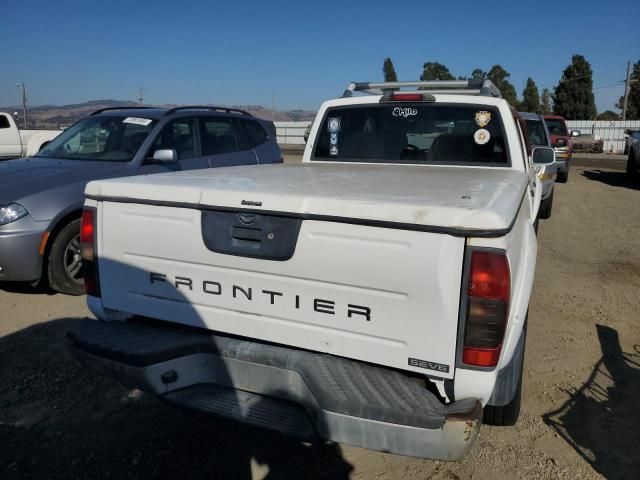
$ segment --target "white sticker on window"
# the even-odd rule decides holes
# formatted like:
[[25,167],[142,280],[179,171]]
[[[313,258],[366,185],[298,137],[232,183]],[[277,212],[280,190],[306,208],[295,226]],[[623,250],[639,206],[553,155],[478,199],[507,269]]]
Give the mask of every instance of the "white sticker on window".
[[123,120],[123,123],[125,123],[141,125],[146,126],[148,125],[153,121],[150,119],[136,117],[128,117]]
[[328,128],[330,133],[337,133],[340,131],[341,123],[339,118],[333,117],[328,119]]
[[479,145],[483,145],[487,143],[490,139],[490,134],[488,130],[484,129],[479,129],[474,133],[474,137],[475,143]]
[[407,118],[412,116],[416,116],[418,113],[417,109],[409,107],[395,107],[392,111],[392,115],[396,117],[402,117]]

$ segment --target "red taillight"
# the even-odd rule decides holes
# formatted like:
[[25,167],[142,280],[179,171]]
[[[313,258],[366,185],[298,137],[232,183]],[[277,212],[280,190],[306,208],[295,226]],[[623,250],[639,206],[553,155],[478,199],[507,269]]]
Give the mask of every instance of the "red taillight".
[[422,101],[423,99],[423,95],[419,93],[395,93],[391,95],[391,101]]
[[468,292],[469,296],[480,297],[488,299],[508,301],[510,294],[510,275],[508,263],[505,255],[500,253],[487,252],[483,251],[473,251],[471,261],[470,279]]
[[510,296],[510,273],[508,261],[503,252],[479,251],[471,252],[471,257],[467,295],[467,306],[465,332],[462,360],[467,365],[486,367],[493,367],[498,363],[508,315]]
[[100,291],[98,279],[97,260],[96,256],[95,243],[96,234],[95,229],[95,209],[85,209],[82,215],[80,233],[81,254],[83,261],[83,272],[86,294],[98,297],[100,296]]
[[81,249],[83,258],[87,257],[88,260],[94,259],[93,258],[94,230],[94,210],[85,209],[82,214],[80,234]]

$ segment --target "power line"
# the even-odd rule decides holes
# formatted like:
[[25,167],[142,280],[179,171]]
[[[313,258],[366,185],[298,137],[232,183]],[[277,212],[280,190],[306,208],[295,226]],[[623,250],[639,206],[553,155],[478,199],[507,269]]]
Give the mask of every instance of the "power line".
[[625,83],[624,81],[615,82],[617,83],[601,86],[597,87],[593,87],[593,90],[599,89],[610,88],[615,86],[619,86]]
[[562,78],[561,79],[559,83],[572,81],[577,80],[584,78],[592,77],[596,75],[600,75],[605,73],[609,73],[616,72],[624,71],[624,69],[617,69],[613,70],[596,72],[586,75],[583,75],[566,79]]

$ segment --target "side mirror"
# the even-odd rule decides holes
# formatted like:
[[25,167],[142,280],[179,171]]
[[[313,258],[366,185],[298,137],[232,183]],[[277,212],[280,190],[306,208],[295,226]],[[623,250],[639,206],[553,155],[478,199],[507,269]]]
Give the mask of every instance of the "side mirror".
[[179,158],[175,149],[158,149],[160,150],[155,150],[152,159],[157,162],[164,163],[176,162]]
[[534,165],[552,165],[555,161],[555,153],[553,148],[547,147],[534,147],[531,154],[531,160]]
[[571,130],[570,135],[572,137],[579,137],[581,135],[581,131],[577,130]]

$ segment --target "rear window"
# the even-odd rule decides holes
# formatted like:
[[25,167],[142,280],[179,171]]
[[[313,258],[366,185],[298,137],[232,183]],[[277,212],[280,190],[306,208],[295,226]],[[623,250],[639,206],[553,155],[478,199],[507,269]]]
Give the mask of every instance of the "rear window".
[[559,119],[545,119],[545,124],[546,122],[547,127],[552,135],[567,136],[568,134],[565,122]]
[[328,110],[323,121],[315,147],[313,159],[319,161],[338,161],[399,163],[509,165],[509,160],[501,118],[497,109],[484,106],[441,104],[405,104],[390,103],[372,105],[336,107]]
[[526,120],[527,131],[529,138],[531,144],[539,146],[544,146],[548,145],[547,137],[542,122],[535,120]]

